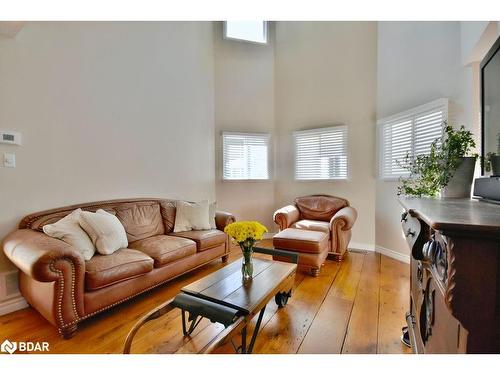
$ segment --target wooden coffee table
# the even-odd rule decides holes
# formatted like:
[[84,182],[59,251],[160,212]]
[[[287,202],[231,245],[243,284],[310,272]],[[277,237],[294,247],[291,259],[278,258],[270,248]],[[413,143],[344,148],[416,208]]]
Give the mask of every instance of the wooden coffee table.
[[[173,299],[159,306],[139,320],[130,332],[125,343],[124,353],[130,353],[131,344],[136,332],[148,321],[156,319],[177,307],[181,309],[184,336],[189,336],[203,318],[207,318],[214,322],[224,323],[225,328],[197,353],[208,353],[237,335],[241,333],[241,346],[233,345],[238,353],[252,353],[266,306],[273,297],[280,308],[285,306],[291,294],[297,265],[283,262],[257,258],[253,257],[254,275],[251,281],[243,283],[241,271],[241,261],[235,261],[224,267],[182,288],[180,294]],[[258,319],[248,346],[247,343],[247,325],[258,313]],[[284,255],[281,251],[265,249],[264,253],[280,252]],[[186,313],[191,324],[186,328]],[[177,352],[185,352],[182,347]]]

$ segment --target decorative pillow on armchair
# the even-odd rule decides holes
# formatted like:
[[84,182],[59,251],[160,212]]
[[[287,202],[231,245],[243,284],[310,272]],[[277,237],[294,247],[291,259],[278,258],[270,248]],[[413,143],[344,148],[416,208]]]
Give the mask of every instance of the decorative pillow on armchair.
[[127,248],[128,244],[127,236],[124,228],[122,224],[116,216],[100,209],[95,212],[96,213],[90,212],[82,211],[79,222],[81,226],[89,236],[100,254],[109,255],[122,248]]
[[[213,229],[210,220],[210,205],[207,199],[205,201],[194,203],[183,201],[177,201],[176,206],[175,226],[173,231],[174,233],[193,230],[206,230]],[[215,210],[213,210],[215,216]]]

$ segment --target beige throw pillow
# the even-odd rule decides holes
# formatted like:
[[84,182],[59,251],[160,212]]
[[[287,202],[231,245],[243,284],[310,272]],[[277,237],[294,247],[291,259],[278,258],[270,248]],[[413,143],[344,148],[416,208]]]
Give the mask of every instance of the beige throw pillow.
[[109,255],[122,248],[127,248],[128,244],[127,236],[124,227],[117,217],[99,208],[95,213],[83,211],[80,216],[80,225],[90,237],[96,248],[99,253],[105,255]]
[[209,218],[209,204],[207,200],[195,203],[191,203],[183,201],[177,201],[176,206],[176,215],[175,220],[174,233],[193,230],[206,230],[211,229],[211,226]]
[[209,206],[209,221],[211,229],[217,229],[215,218],[216,210],[216,206],[217,202],[211,202]]
[[96,251],[95,247],[87,234],[79,225],[79,221],[82,211],[81,209],[77,209],[55,223],[53,224],[44,225],[43,228],[44,233],[51,237],[59,239],[67,243],[76,249],[75,250],[82,254],[85,260],[90,260]]

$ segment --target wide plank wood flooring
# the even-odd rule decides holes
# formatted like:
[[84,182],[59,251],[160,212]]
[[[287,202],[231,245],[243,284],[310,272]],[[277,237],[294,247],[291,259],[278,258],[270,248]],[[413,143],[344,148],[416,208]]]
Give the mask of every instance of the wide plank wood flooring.
[[[401,327],[405,325],[404,315],[408,308],[409,297],[409,266],[405,264],[377,253],[353,251],[340,263],[328,259],[318,278],[298,272],[292,297],[285,308],[278,309],[273,299],[268,305],[262,323],[261,330],[254,349],[254,353],[278,354],[301,353],[410,353],[400,342]],[[178,293],[182,287],[223,266],[219,259],[208,265],[170,282],[165,285],[81,323],[75,336],[69,340],[60,339],[55,328],[45,321],[35,310],[28,308],[0,317],[0,343],[5,339],[13,341],[49,341],[51,353],[121,353],[125,338],[133,325],[142,315]],[[136,335],[132,349],[133,353],[170,353],[190,351],[202,346],[224,327],[204,320],[197,328],[188,344],[182,335],[180,314],[177,309],[147,325]],[[233,346],[229,343],[217,349],[215,353],[233,353]],[[236,248],[232,251],[229,261],[239,261],[241,252]],[[255,318],[249,328],[252,333]]]

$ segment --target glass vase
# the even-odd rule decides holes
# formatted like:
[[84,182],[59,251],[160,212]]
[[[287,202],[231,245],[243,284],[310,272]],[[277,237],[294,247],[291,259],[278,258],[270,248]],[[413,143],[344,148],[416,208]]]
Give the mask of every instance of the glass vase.
[[246,248],[242,247],[243,256],[242,263],[242,276],[243,282],[246,282],[252,280],[253,276],[253,268],[252,257],[253,249],[251,248]]

